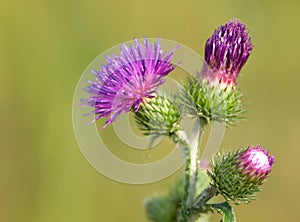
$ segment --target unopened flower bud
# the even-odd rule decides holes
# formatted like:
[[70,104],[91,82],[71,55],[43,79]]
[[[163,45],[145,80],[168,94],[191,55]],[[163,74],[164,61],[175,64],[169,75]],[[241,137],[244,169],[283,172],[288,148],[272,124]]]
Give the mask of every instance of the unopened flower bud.
[[259,146],[254,147],[250,146],[246,149],[236,150],[238,151],[232,151],[221,154],[217,154],[215,158],[212,161],[212,166],[211,172],[208,173],[211,179],[211,183],[217,190],[226,200],[231,201],[237,204],[241,202],[247,203],[254,199],[254,193],[260,191],[260,187],[267,178],[272,168],[274,161],[274,157],[270,155],[268,151],[258,145]]
[[236,80],[239,74],[241,69],[246,62],[248,58],[252,51],[253,45],[252,47],[251,39],[248,34],[247,30],[244,24],[237,20],[231,20],[231,21],[219,27],[214,33],[207,41],[205,47],[205,60],[213,72],[203,73],[204,77],[208,78],[210,82],[216,82],[222,85],[231,86],[236,86]]

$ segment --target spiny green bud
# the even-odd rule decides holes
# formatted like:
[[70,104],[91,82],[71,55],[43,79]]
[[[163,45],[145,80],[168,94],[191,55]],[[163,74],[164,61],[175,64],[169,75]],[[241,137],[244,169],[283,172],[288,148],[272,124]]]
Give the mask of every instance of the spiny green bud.
[[181,129],[180,126],[180,113],[178,108],[174,105],[172,96],[164,94],[160,94],[153,98],[148,99],[146,102],[141,104],[139,110],[135,113],[135,117],[140,129],[144,132],[145,135],[164,135],[171,136],[176,132]]
[[246,149],[241,149],[236,151],[232,151],[226,152],[222,154],[217,154],[211,163],[211,172],[208,172],[208,174],[211,179],[211,185],[215,187],[217,190],[226,200],[231,201],[237,204],[241,202],[247,203],[254,199],[254,193],[260,191],[260,187],[267,178],[272,168],[274,161],[274,157],[269,155],[269,152],[259,146],[255,147],[250,146]]
[[232,125],[238,120],[242,119],[241,114],[245,112],[242,107],[243,105],[241,101],[242,94],[239,93],[235,88],[231,87],[220,87],[214,84],[210,84],[206,81],[199,80],[195,78],[190,78],[184,86],[184,87],[181,91],[181,97],[185,109],[188,114],[199,117],[204,119],[208,122],[213,121],[224,122]]

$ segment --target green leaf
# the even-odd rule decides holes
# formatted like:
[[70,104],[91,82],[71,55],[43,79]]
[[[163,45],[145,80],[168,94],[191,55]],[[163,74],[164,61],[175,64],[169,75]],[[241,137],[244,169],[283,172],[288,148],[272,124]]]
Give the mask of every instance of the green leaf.
[[212,209],[215,210],[223,215],[223,222],[236,222],[236,218],[232,207],[226,202],[222,202],[224,203],[214,204],[208,204],[207,206]]
[[175,221],[177,212],[176,207],[171,198],[167,196],[156,196],[146,201],[146,213],[149,219],[154,222],[171,222]]

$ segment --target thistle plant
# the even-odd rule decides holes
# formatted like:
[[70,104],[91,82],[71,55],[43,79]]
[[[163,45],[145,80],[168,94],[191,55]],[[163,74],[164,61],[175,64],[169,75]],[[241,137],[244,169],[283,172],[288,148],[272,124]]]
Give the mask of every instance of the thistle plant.
[[[208,213],[215,212],[222,213],[224,222],[231,222],[236,220],[231,204],[248,203],[255,199],[255,193],[259,191],[271,172],[275,158],[259,145],[233,151],[218,153],[212,158],[210,166],[206,172],[199,170],[199,146],[205,127],[215,121],[223,124],[236,125],[244,113],[243,98],[237,85],[237,79],[242,68],[248,59],[252,51],[252,42],[245,25],[238,20],[232,20],[218,28],[206,42],[204,55],[205,63],[196,76],[189,78],[175,94],[158,89],[164,82],[164,77],[173,71],[177,67],[172,60],[176,48],[170,52],[161,50],[160,40],[150,44],[145,37],[142,45],[136,38],[134,46],[122,44],[120,56],[107,57],[107,64],[103,65],[99,71],[93,71],[96,79],[88,82],[88,86],[84,89],[89,95],[87,99],[82,99],[82,103],[92,107],[95,117],[94,121],[103,118],[107,118],[105,124],[101,129],[110,124],[122,113],[133,112],[139,129],[147,136],[166,136],[181,147],[184,160],[183,176],[176,181],[169,194],[148,199],[146,203],[146,212],[149,219],[154,222],[187,222],[202,221]],[[182,120],[185,116],[196,119],[200,129],[193,135],[195,143],[190,143],[189,136],[182,125]],[[218,195],[224,196],[224,202],[218,203],[214,197]],[[191,151],[195,146],[196,152]]]

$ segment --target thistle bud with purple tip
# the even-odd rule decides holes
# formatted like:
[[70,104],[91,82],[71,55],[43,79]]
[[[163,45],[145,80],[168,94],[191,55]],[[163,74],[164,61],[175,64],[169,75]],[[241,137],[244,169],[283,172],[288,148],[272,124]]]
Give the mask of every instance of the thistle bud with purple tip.
[[[252,44],[245,25],[237,20],[232,20],[224,25],[220,26],[206,42],[205,49],[205,63],[198,77],[190,80],[185,86],[183,93],[184,101],[190,115],[197,116],[208,121],[216,121],[225,123],[234,124],[239,120],[242,119],[241,114],[245,112],[243,108],[243,104],[241,100],[242,95],[236,88],[236,80],[243,66],[246,62],[252,51]],[[189,109],[189,107],[193,107],[193,109]]]
[[226,200],[231,201],[237,204],[241,202],[247,203],[255,199],[254,194],[259,191],[261,186],[267,178],[271,171],[274,161],[274,157],[270,155],[268,151],[258,145],[259,146],[254,147],[250,146],[246,149],[242,149],[235,151],[231,151],[216,155],[211,164],[211,171],[207,173],[211,179],[211,184],[216,188],[217,192],[221,194]]
[[211,72],[203,74],[212,82],[216,82],[222,85],[229,86],[236,86],[236,80],[243,66],[246,62],[252,51],[253,46],[251,42],[251,37],[249,37],[248,32],[245,25],[238,20],[232,20],[224,25],[220,26],[206,42],[205,49],[205,61],[213,71]]
[[238,166],[241,171],[242,172],[248,177],[258,180],[262,182],[266,179],[268,175],[271,171],[272,166],[274,162],[274,157],[269,155],[269,152],[259,146],[255,147],[250,147],[241,153],[238,158]]

